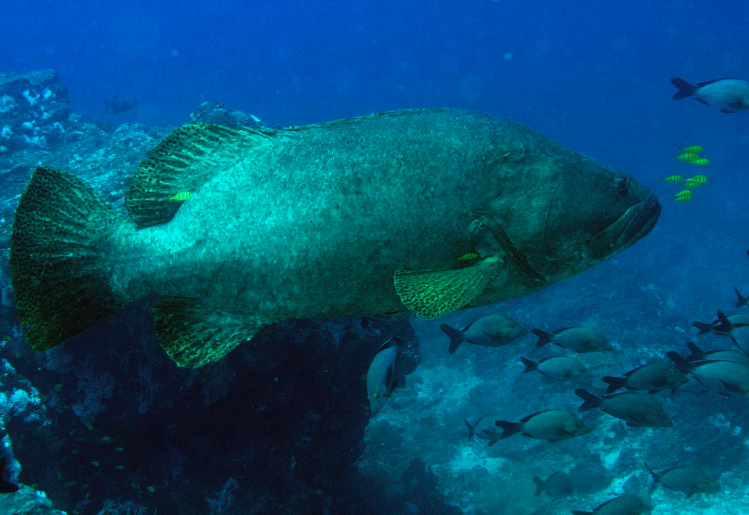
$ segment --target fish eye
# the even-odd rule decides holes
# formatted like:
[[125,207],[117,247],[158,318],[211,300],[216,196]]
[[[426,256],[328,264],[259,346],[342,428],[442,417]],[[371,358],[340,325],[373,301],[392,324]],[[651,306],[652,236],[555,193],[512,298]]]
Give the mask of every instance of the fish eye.
[[627,177],[622,178],[616,178],[614,184],[616,191],[623,196],[627,196],[629,193],[629,182]]

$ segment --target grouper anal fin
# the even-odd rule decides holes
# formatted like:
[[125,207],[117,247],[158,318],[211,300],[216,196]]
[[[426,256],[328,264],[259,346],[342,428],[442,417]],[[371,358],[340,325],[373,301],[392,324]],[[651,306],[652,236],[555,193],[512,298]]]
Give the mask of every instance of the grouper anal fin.
[[162,347],[177,365],[183,367],[198,367],[221,359],[240,344],[250,339],[269,323],[246,313],[232,312],[214,309],[205,305],[198,299],[162,296],[153,307],[154,317],[153,328]]
[[428,270],[410,269],[400,269],[395,272],[394,281],[396,290],[402,302],[408,309],[422,319],[431,319],[439,317],[461,308],[477,297],[494,278],[502,267],[503,261],[496,256],[492,256],[476,263],[469,267],[458,269],[432,269]]
[[194,193],[218,172],[234,166],[264,145],[272,144],[277,131],[272,130],[234,129],[212,124],[189,124],[176,129],[149,152],[136,171],[125,193],[125,204],[129,214],[139,228],[161,225],[173,218],[183,201],[174,199],[181,194]]

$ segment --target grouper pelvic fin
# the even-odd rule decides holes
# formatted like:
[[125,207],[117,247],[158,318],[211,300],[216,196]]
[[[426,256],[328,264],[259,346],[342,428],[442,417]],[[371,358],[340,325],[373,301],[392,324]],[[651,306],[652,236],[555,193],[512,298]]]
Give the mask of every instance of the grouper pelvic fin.
[[458,269],[434,269],[426,270],[400,269],[395,272],[394,282],[396,290],[403,304],[411,311],[422,319],[433,319],[447,314],[461,308],[470,302],[483,291],[487,284],[492,281],[502,267],[503,261],[495,255],[477,262],[469,267]]
[[125,194],[125,205],[130,215],[139,228],[161,225],[172,219],[183,202],[174,200],[175,195],[182,192],[194,193],[217,172],[233,166],[261,147],[272,143],[278,131],[273,130],[235,129],[209,124],[189,124],[176,129],[148,153],[133,176]]
[[162,296],[154,306],[153,328],[162,347],[177,365],[183,367],[198,367],[221,359],[240,344],[251,338],[271,322],[243,313],[224,311],[205,306],[199,299],[178,297]]

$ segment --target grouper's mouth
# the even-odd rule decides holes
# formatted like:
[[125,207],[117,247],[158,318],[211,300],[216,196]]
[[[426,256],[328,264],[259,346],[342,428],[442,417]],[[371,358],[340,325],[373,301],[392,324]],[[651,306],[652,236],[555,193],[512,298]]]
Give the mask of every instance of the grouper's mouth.
[[647,199],[629,208],[621,218],[625,220],[629,219],[627,224],[617,241],[615,247],[620,250],[630,246],[650,232],[655,225],[661,212],[661,205],[655,195],[651,193]]

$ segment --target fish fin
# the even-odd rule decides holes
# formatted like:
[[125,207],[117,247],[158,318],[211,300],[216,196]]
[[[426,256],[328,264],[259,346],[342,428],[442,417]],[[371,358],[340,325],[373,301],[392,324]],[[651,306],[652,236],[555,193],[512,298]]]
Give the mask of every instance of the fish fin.
[[737,296],[737,302],[736,306],[739,307],[746,306],[749,302],[749,298],[746,297],[742,295],[739,291],[737,287],[735,287],[735,292]]
[[475,435],[475,429],[474,431],[475,426],[470,424],[467,420],[465,420],[465,424],[467,427],[469,431],[469,435],[467,439],[472,440],[474,435]]
[[703,99],[699,98],[695,98],[695,100],[699,102],[704,104],[705,105],[711,105],[708,102]]
[[713,327],[712,324],[700,322],[693,322],[693,326],[699,330],[698,335],[709,333],[713,331]]
[[688,341],[687,346],[691,353],[690,355],[686,357],[686,361],[697,361],[705,359],[705,352],[694,343]]
[[744,394],[745,392],[740,389],[737,385],[731,384],[723,380],[720,380],[720,381],[725,389],[730,392],[740,394]]
[[125,206],[133,220],[140,228],[161,225],[171,220],[183,202],[170,200],[176,193],[184,191],[195,192],[219,171],[224,170],[247,158],[251,152],[271,141],[275,131],[262,131],[246,128],[236,130],[213,124],[189,124],[176,129],[151,150],[140,164],[128,185],[125,195]]
[[536,347],[540,347],[546,345],[552,341],[554,334],[546,332],[539,329],[534,328],[531,332],[539,338],[538,342],[536,343]]
[[716,326],[712,329],[717,332],[722,332],[729,333],[734,327],[732,323],[728,319],[722,311],[717,311],[717,314],[719,322]]
[[627,382],[627,378],[607,376],[605,376],[600,379],[609,385],[606,390],[606,394],[610,394],[619,389],[623,388]]
[[697,87],[702,87],[707,86],[714,83],[726,80],[735,80],[737,79],[727,78],[718,78],[720,79],[715,79],[696,83]]
[[453,354],[464,340],[463,332],[459,330],[445,324],[441,324],[440,328],[450,339],[449,350],[449,354]]
[[721,109],[720,112],[726,114],[735,114],[735,111],[733,111],[726,109]]
[[246,314],[217,310],[204,306],[198,299],[162,296],[154,306],[153,328],[162,347],[177,365],[183,367],[198,367],[221,359],[241,343],[250,339],[270,322]]
[[504,439],[515,434],[522,432],[522,425],[521,423],[502,421],[496,421],[495,424],[499,427],[503,429],[500,439]]
[[646,462],[645,466],[653,480],[655,484],[659,483],[661,478],[661,474],[656,473],[653,469],[652,470]]
[[527,373],[538,370],[538,367],[539,363],[533,361],[525,358],[521,356],[521,361],[526,367],[523,373]]
[[677,369],[683,373],[689,373],[693,369],[695,365],[688,361],[675,351],[670,351],[666,354],[669,359],[673,361]]
[[487,446],[490,447],[494,446],[500,439],[498,438],[494,438],[489,440]]
[[573,392],[585,402],[578,408],[579,413],[580,412],[588,411],[598,407],[599,407],[603,399],[592,394],[581,388],[577,389]]
[[673,99],[678,100],[694,95],[698,88],[697,87],[678,77],[670,78],[671,83],[678,88],[678,91],[674,94]]
[[538,476],[533,476],[532,480],[536,486],[535,496],[537,497],[541,495],[545,490],[546,486],[545,482]]
[[395,288],[401,300],[406,307],[422,319],[433,319],[447,314],[463,307],[479,295],[482,291],[494,278],[504,263],[498,257],[493,256],[462,269],[424,270],[400,269],[395,272],[394,281]]
[[10,240],[10,257],[11,279],[17,312],[22,325],[30,327],[25,335],[27,343],[36,351],[43,351],[63,342],[86,329],[97,320],[120,309],[122,302],[111,290],[109,264],[106,259],[107,240],[114,227],[119,224],[119,217],[110,205],[87,184],[70,173],[48,167],[37,167],[21,197],[15,213]]

